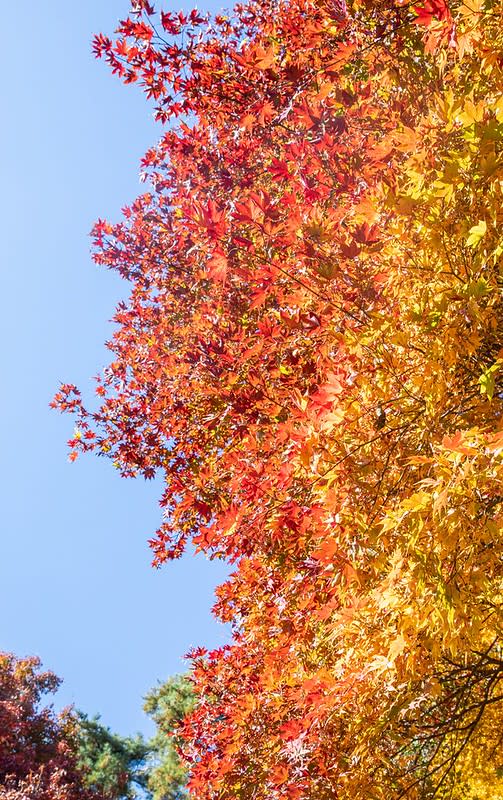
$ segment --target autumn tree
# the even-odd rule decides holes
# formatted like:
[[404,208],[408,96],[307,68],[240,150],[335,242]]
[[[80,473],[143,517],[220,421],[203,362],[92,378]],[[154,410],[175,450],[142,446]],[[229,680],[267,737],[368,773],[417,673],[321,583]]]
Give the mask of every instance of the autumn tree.
[[103,793],[89,790],[86,785],[83,774],[78,764],[76,740],[76,721],[70,712],[56,715],[50,706],[44,704],[45,697],[55,692],[60,681],[51,671],[42,671],[40,660],[36,658],[17,659],[12,654],[0,653],[0,789],[2,800],[109,800]]
[[100,34],[94,48],[126,82],[140,81],[166,129],[142,162],[149,188],[116,225],[100,220],[94,228],[95,261],[118,271],[131,285],[131,295],[116,311],[111,364],[97,379],[97,405],[88,409],[75,386],[63,384],[54,404],[78,417],[69,457],[91,450],[109,457],[124,476],[162,474],[164,521],[152,542],[155,565],[181,554],[188,540],[211,557],[227,558],[236,570],[217,593],[216,612],[234,631],[232,644],[209,653],[196,649],[192,655],[197,701],[181,732],[194,798],[286,798],[298,800],[501,796],[502,611],[503,345],[501,290],[503,10],[500,0],[352,0],[250,0],[225,15],[159,12],[147,0],[136,0],[113,40]]

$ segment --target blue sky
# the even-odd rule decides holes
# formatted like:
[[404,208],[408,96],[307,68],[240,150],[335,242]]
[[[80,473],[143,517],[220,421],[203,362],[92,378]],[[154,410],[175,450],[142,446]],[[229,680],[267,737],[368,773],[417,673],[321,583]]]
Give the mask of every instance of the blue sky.
[[101,712],[103,721],[121,733],[152,730],[141,710],[142,696],[156,681],[185,668],[181,656],[194,644],[215,646],[227,640],[228,632],[210,617],[214,586],[226,575],[225,565],[189,556],[158,571],[151,568],[147,539],[159,524],[158,485],[121,479],[108,461],[88,457],[69,464],[66,443],[72,432],[72,418],[58,415],[47,406],[60,381],[76,382],[85,394],[93,392],[91,379],[109,360],[104,344],[111,331],[110,319],[120,298],[127,296],[127,285],[91,262],[88,233],[96,217],[119,218],[120,208],[143,190],[138,179],[140,157],[160,134],[139,88],[124,86],[90,55],[93,32],[110,33],[129,8],[128,0],[88,0],[81,2],[28,0],[22,4],[6,3],[2,10],[3,36],[1,53],[3,123],[0,130],[3,188],[0,198],[2,239],[0,340],[3,344],[0,423],[2,522],[0,541],[0,648],[21,655],[35,654],[65,680],[57,704],[74,703],[88,713]]

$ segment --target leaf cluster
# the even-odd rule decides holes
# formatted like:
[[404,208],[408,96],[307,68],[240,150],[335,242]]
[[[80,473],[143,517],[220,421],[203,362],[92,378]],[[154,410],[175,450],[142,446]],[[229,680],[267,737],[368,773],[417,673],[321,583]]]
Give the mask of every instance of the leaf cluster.
[[127,82],[139,80],[156,104],[157,118],[172,123],[142,162],[149,188],[116,225],[100,220],[94,228],[95,259],[131,282],[131,296],[116,312],[111,364],[97,380],[97,406],[89,410],[74,385],[63,385],[54,404],[78,417],[70,455],[89,451],[108,456],[124,476],[163,476],[163,523],[151,542],[156,566],[180,555],[189,541],[211,557],[227,558],[235,572],[217,592],[216,614],[233,626],[233,644],[212,652],[196,649],[192,654],[197,703],[182,725],[179,742],[191,771],[189,789],[194,798],[322,800],[336,796],[353,800],[476,796],[499,781],[502,650],[502,348],[502,12],[501,0],[341,1],[251,0],[226,15],[156,13],[148,2],[136,2],[114,40],[98,36],[95,49]]

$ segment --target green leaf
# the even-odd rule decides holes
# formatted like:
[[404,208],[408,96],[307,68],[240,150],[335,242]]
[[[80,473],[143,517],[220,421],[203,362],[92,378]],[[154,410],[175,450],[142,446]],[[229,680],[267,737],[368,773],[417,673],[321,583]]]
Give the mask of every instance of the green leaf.
[[499,359],[480,375],[478,382],[480,385],[480,390],[481,394],[485,394],[490,401],[493,398],[495,389],[495,378],[497,373],[501,368],[503,364],[503,359]]
[[486,222],[482,220],[479,220],[478,224],[472,227],[469,232],[469,236],[466,242],[467,246],[472,247],[476,247],[485,234],[486,234],[487,228]]

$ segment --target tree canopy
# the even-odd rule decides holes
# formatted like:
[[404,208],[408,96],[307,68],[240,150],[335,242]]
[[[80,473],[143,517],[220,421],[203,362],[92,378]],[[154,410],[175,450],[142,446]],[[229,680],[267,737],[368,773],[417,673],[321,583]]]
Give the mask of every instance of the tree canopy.
[[179,751],[183,743],[180,733],[180,726],[186,716],[193,710],[195,701],[193,686],[189,675],[174,675],[149,692],[145,699],[144,709],[156,724],[156,732],[150,743],[149,775],[147,784],[154,800],[189,800],[186,788],[187,780],[187,770],[180,758]]
[[148,776],[147,760],[151,749],[149,744],[140,735],[124,737],[114,733],[106,726],[101,723],[99,716],[91,717],[82,712],[76,712],[76,736],[77,764],[84,776],[84,783],[90,789],[105,795],[108,800],[136,800],[146,797],[144,790],[147,784]]
[[136,0],[113,40],[99,34],[94,48],[126,82],[140,81],[166,129],[142,162],[148,188],[114,225],[101,219],[94,228],[95,259],[131,282],[131,297],[117,308],[110,366],[97,379],[97,405],[89,407],[73,384],[63,384],[53,404],[78,416],[69,458],[84,450],[108,456],[124,476],[162,474],[164,521],[151,542],[156,566],[181,554],[188,541],[211,557],[227,558],[236,570],[217,593],[216,614],[234,627],[232,644],[208,653],[200,648],[192,652],[197,701],[181,732],[193,798],[311,800],[502,797],[502,552],[503,354],[501,288],[503,9],[500,0],[351,0],[249,0],[227,14],[157,12],[147,0]]
[[42,671],[40,660],[36,658],[19,659],[10,654],[1,652],[0,657],[0,787],[3,800],[107,800],[101,793],[88,790],[78,763],[75,741],[75,720],[69,712],[56,715],[50,706],[44,704],[45,697],[55,692],[60,681],[51,671]]

